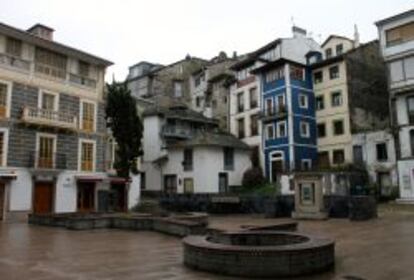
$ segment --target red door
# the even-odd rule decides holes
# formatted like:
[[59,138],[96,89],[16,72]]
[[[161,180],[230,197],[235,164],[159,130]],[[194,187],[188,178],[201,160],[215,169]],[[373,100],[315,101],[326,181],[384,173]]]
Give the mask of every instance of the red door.
[[52,213],[53,201],[53,183],[43,182],[36,182],[34,188],[34,201],[33,206],[34,204],[33,211],[36,214]]

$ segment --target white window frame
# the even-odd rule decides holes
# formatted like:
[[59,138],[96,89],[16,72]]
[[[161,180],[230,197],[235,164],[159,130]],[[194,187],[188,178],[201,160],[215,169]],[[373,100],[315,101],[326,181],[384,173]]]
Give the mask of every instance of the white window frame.
[[[305,93],[301,93],[298,95],[299,101],[299,107],[302,109],[308,109],[309,107],[308,95],[304,94]],[[302,105],[301,102],[301,98],[304,97],[305,104]]]
[[7,108],[6,113],[6,118],[10,118],[11,107],[11,103],[12,87],[12,83],[11,81],[1,80],[0,78],[0,83],[7,85],[7,94],[6,99],[7,105],[6,103]]
[[[274,124],[267,124],[266,127],[266,140],[271,140],[275,139],[276,133],[275,129]],[[273,137],[271,138],[270,139],[268,130],[270,126],[271,127],[273,128]]]
[[[96,144],[96,140],[90,139],[80,138],[78,144],[78,171],[81,172],[95,172],[96,170],[96,148],[97,148]],[[82,143],[89,143],[93,144],[93,156],[92,171],[84,171],[81,169],[82,165]]]
[[[304,138],[309,138],[310,136],[310,124],[308,122],[302,121],[300,123],[300,136]],[[303,133],[302,129],[302,125],[306,125],[306,133]]]
[[[287,122],[285,121],[281,121],[277,123],[276,126],[277,127],[276,132],[277,138],[287,137]],[[281,126],[284,125],[285,129],[285,134],[283,135],[281,135],[281,131],[280,126]]]
[[[343,94],[341,90],[335,90],[337,91],[332,91],[330,94],[331,100],[331,104],[330,104],[332,108],[340,107],[343,106],[343,102],[344,102],[343,98]],[[334,102],[334,95],[339,93],[339,97],[340,103],[339,105],[334,105],[333,100]]]
[[43,96],[45,93],[48,94],[52,95],[56,98],[54,100],[53,111],[58,111],[59,109],[59,93],[58,93],[44,89],[40,89],[39,91],[38,98],[38,108],[40,109],[42,108]]
[[[301,169],[304,170],[311,170],[312,168],[312,160],[310,159],[302,159],[301,162]],[[304,168],[304,164],[307,163],[309,166],[309,168],[307,169]]]
[[80,99],[80,106],[79,121],[79,125],[80,125],[79,129],[82,130],[83,128],[83,104],[86,103],[93,104],[94,106],[94,117],[93,132],[96,132],[97,130],[97,113],[98,109],[97,102],[85,99]]
[[269,161],[270,165],[269,172],[270,178],[269,178],[272,183],[273,183],[272,179],[273,177],[272,166],[272,162],[275,161],[282,161],[282,166],[284,171],[285,169],[285,156],[283,151],[273,151],[269,153]]
[[[9,134],[9,129],[7,128],[0,128],[0,133],[3,133],[3,150],[2,161],[0,164],[1,167],[6,167],[7,165],[8,152]],[[4,164],[1,164],[2,163]]]
[[40,149],[40,139],[41,137],[48,138],[52,138],[54,139],[53,148],[53,168],[57,167],[56,166],[56,162],[57,144],[57,136],[56,134],[46,133],[42,133],[38,132],[37,134],[36,132],[36,142],[35,159],[35,163],[34,165],[36,169],[38,166],[39,155]]

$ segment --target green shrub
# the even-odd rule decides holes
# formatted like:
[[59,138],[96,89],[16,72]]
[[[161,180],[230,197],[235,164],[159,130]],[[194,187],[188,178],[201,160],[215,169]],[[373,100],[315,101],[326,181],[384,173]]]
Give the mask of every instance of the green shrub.
[[262,169],[258,167],[252,167],[244,172],[242,180],[242,186],[245,188],[253,188],[264,185],[266,181],[263,175]]

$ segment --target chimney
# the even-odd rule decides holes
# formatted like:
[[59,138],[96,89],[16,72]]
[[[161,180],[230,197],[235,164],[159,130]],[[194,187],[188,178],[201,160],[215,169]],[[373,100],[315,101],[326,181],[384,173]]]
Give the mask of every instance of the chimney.
[[354,28],[354,48],[355,48],[359,47],[360,43],[360,37],[357,26],[355,23]]
[[31,33],[31,34],[39,37],[43,39],[53,41],[53,35],[54,29],[51,28],[42,24],[38,24],[40,23],[36,24],[27,30],[27,32]]
[[304,29],[296,26],[293,26],[292,29],[293,36],[294,38],[301,37],[306,37],[307,33],[308,32]]

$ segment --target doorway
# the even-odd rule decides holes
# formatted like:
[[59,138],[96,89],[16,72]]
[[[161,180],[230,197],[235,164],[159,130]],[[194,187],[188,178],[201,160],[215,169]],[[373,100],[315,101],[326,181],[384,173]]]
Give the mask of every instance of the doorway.
[[83,183],[78,183],[77,188],[77,211],[82,212],[94,212],[95,210],[95,183],[93,182],[81,182]]
[[222,193],[227,193],[229,191],[228,186],[228,174],[226,173],[219,173],[219,192]]
[[164,178],[164,192],[169,193],[176,193],[177,191],[177,176],[175,175],[165,175]]
[[281,152],[274,152],[270,154],[270,177],[271,183],[275,183],[279,181],[280,177],[280,176],[284,171],[284,164],[283,153]]
[[34,187],[34,195],[33,212],[36,214],[43,214],[50,213],[52,212],[53,204],[54,184],[51,182],[35,182]]
[[127,210],[126,203],[126,187],[125,183],[121,184],[111,184],[111,204],[113,211],[118,212],[124,212]]

